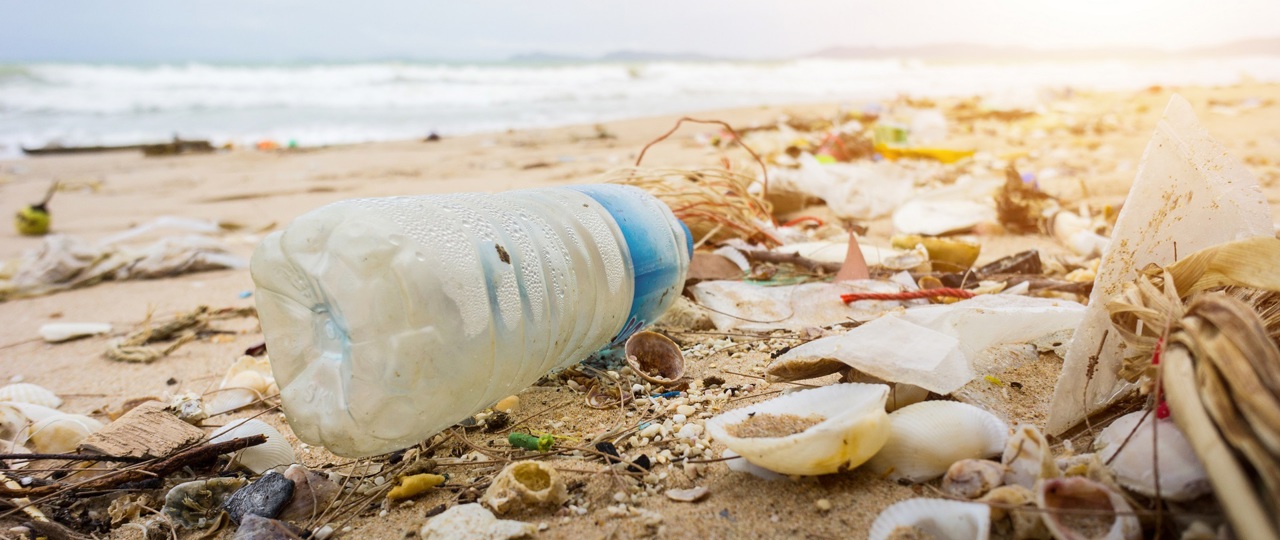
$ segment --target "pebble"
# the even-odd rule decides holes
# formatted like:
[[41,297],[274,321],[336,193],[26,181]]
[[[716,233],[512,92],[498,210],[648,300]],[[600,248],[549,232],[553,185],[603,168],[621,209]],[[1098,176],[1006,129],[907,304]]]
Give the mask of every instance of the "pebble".
[[819,511],[824,512],[831,510],[833,506],[829,500],[824,498],[816,501],[816,505]]
[[676,414],[670,419],[676,424],[680,424],[684,423],[687,419],[687,415],[681,414]]
[[679,502],[696,502],[706,498],[710,492],[706,487],[695,487],[688,489],[669,489],[664,494],[670,499]]
[[643,439],[644,438],[651,438],[657,435],[661,428],[661,424],[651,424],[643,429],[639,432],[639,436]]
[[519,397],[515,395],[511,395],[499,401],[493,408],[494,410],[506,413],[514,412],[519,406],[520,402]]
[[275,518],[279,514],[292,497],[294,489],[294,483],[279,473],[269,472],[258,480],[235,492],[223,505],[233,522],[240,523],[243,517],[250,514],[268,518]]
[[693,414],[697,411],[693,406],[687,405],[681,405],[676,408],[676,413],[682,415],[688,416]]
[[684,425],[677,433],[677,438],[688,439],[698,439],[702,434],[704,429],[703,426],[696,424],[690,423]]
[[277,520],[251,514],[244,516],[232,540],[301,540],[300,530],[290,524]]

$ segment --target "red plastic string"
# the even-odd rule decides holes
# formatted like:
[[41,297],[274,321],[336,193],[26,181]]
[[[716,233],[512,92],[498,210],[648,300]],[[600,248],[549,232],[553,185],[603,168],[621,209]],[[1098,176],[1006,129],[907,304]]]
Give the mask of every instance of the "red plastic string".
[[954,288],[936,288],[913,291],[906,291],[895,293],[850,293],[841,295],[841,300],[846,304],[861,300],[905,300],[931,298],[948,297],[967,299],[976,296],[973,292],[964,289]]

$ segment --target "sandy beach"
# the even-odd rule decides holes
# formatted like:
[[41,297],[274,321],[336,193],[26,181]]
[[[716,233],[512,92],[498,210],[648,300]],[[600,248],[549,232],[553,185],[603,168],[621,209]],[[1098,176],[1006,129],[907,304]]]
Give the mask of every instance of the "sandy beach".
[[[664,116],[581,126],[448,137],[433,142],[410,141],[265,152],[243,147],[209,154],[149,158],[135,152],[43,157],[0,161],[0,202],[10,215],[23,205],[40,199],[53,180],[64,186],[51,203],[54,232],[95,241],[164,216],[209,220],[225,226],[216,236],[246,262],[260,238],[313,208],[347,198],[517,189],[593,182],[609,171],[633,164],[644,145],[669,129],[678,117]],[[254,286],[247,268],[194,273],[164,279],[110,282],[44,296],[0,302],[0,380],[30,382],[49,388],[66,400],[61,410],[100,416],[129,399],[213,390],[231,363],[264,338],[253,317],[217,321],[218,332],[183,345],[172,354],[149,364],[121,363],[103,357],[110,338],[127,334],[148,318],[159,320],[206,305],[212,309],[252,307]],[[538,525],[537,538],[862,538],[876,514],[895,501],[932,493],[938,482],[903,486],[863,470],[801,479],[768,481],[729,470],[723,462],[704,463],[696,479],[678,464],[661,464],[652,469],[664,489],[704,486],[711,496],[696,503],[675,502],[660,494],[632,497],[635,480],[618,475],[589,453],[585,458],[561,455],[550,460],[569,481],[571,503],[586,510],[528,511],[506,517]],[[1055,100],[1052,112],[1009,123],[978,123],[972,132],[954,124],[947,146],[974,148],[982,155],[1015,157],[1020,170],[1058,172],[1039,183],[1043,191],[1075,204],[1120,206],[1157,120],[1174,91],[1188,99],[1208,131],[1259,178],[1274,212],[1280,208],[1280,85],[1245,84],[1226,87],[1154,88],[1138,92],[1076,94]],[[729,386],[752,385],[730,401],[707,401],[705,413],[754,403],[789,385],[765,382],[756,375],[788,341],[684,332],[688,378],[719,377]],[[525,429],[587,439],[602,431],[639,423],[641,417],[585,407],[582,392],[551,384],[525,389],[512,416]],[[341,538],[407,538],[416,535],[428,511],[465,495],[466,489],[438,489],[408,502],[384,505],[377,499],[356,514],[332,520]],[[694,135],[716,133],[712,127],[692,125],[647,152],[644,166],[694,169],[720,166],[722,157],[746,165],[741,149],[712,149]],[[691,117],[723,120],[738,128],[776,122],[779,117],[831,117],[838,104],[707,110]],[[1065,247],[1046,235],[978,235],[982,248],[979,265],[1032,247],[1047,259],[1070,255]],[[50,345],[37,337],[40,326],[56,322],[107,322],[112,334]],[[277,409],[259,416],[288,435],[302,464],[351,471],[348,460],[297,442]],[[21,236],[9,225],[0,229],[0,260],[14,259],[42,244],[42,238]],[[439,466],[454,487],[472,485],[501,465],[485,463]],[[866,242],[886,244],[894,229],[887,217],[866,222]],[[467,432],[469,446],[510,451],[501,434]],[[1051,387],[1061,359],[1025,383],[1028,392]],[[474,451],[455,439],[436,449],[438,458],[456,458]],[[264,413],[260,406],[209,419],[209,427]],[[814,215],[830,220],[829,211],[819,206],[775,218]],[[626,456],[657,455],[662,446],[624,449]],[[116,527],[111,538],[141,538],[139,531]],[[147,234],[142,240],[178,233],[164,228]],[[610,510],[624,492],[628,511]],[[0,531],[18,523],[12,516],[0,521]],[[198,538],[200,531],[179,531],[182,538]],[[723,447],[716,442],[706,457],[718,456]],[[1042,406],[1049,393],[1028,398]],[[226,528],[215,538],[231,538],[234,530]],[[943,111],[958,98],[938,101]]]

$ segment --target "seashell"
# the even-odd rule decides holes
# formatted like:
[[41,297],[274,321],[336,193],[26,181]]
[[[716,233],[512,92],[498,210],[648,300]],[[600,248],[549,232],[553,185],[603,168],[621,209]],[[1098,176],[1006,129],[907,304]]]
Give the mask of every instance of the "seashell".
[[679,346],[664,335],[649,331],[642,331],[634,334],[626,340],[624,351],[627,364],[644,380],[664,386],[674,385],[684,374],[684,359]]
[[0,401],[27,403],[55,409],[60,406],[64,401],[51,391],[41,386],[29,383],[16,383],[0,387]]
[[315,472],[300,465],[295,464],[289,466],[283,475],[294,483],[294,493],[292,499],[279,514],[278,519],[288,521],[310,521],[324,511],[337,496],[341,489],[339,485],[331,480],[326,476]]
[[25,433],[25,429],[28,425],[29,421],[19,408],[10,403],[0,402],[0,440],[11,441],[21,433]]
[[1006,473],[1006,468],[1003,464],[988,460],[970,459],[963,459],[952,464],[944,475],[941,488],[943,492],[956,497],[971,499],[978,498],[1002,484]]
[[194,425],[198,425],[209,416],[205,410],[201,397],[192,393],[185,393],[173,397],[168,407],[173,410],[179,419]]
[[520,400],[518,396],[512,395],[498,401],[492,408],[496,411],[506,413],[512,413],[520,406]]
[[869,540],[887,540],[897,538],[927,538],[941,540],[987,540],[990,535],[990,508],[985,504],[925,498],[913,498],[890,505],[873,522],[869,531]]
[[891,391],[886,404],[886,411],[890,412],[925,401],[929,395],[930,391],[921,387],[907,383],[893,383]]
[[[1211,489],[1207,473],[1185,436],[1174,422],[1168,419],[1156,420],[1155,415],[1139,411],[1118,418],[1099,434],[1095,444],[1099,449],[1099,457],[1103,463],[1109,463],[1117,481],[1121,486],[1149,497],[1156,497],[1155,478],[1159,474],[1160,496],[1166,499],[1185,502],[1209,493]],[[1158,452],[1158,469],[1152,464],[1153,451]]]
[[1003,483],[1020,485],[1031,489],[1037,480],[1057,477],[1061,476],[1049,444],[1043,434],[1033,425],[1022,424],[1017,427],[1005,446],[1002,459],[1007,468]]
[[533,536],[536,532],[536,526],[518,521],[497,519],[493,513],[479,504],[470,503],[455,506],[428,520],[418,533],[421,540],[448,540],[464,538],[483,538],[487,540],[506,540]]
[[51,323],[40,326],[38,333],[45,342],[54,343],[111,332],[113,326],[108,323]]
[[970,269],[979,256],[982,247],[978,243],[958,238],[914,235],[894,235],[890,241],[892,247],[898,249],[911,249],[918,245],[923,245],[927,252],[931,262],[937,265],[933,270],[951,272],[958,272]]
[[793,475],[818,475],[838,472],[859,466],[881,449],[889,435],[887,417],[884,408],[889,391],[889,386],[876,384],[846,383],[800,391],[724,413],[707,421],[705,425],[711,436],[753,464],[778,473]]
[[489,507],[500,515],[519,508],[544,506],[553,507],[561,505],[568,499],[567,488],[563,480],[555,469],[540,461],[525,460],[509,464],[497,475],[479,502]]
[[247,481],[241,478],[229,477],[216,477],[211,479],[186,482],[173,487],[166,495],[163,513],[184,528],[205,528],[222,512],[222,506],[231,495],[246,485]]
[[23,444],[30,446],[38,453],[63,453],[75,450],[80,441],[92,433],[103,427],[101,422],[87,416],[61,413],[56,415],[51,415],[33,423],[28,429],[28,435]]
[[255,473],[259,474],[276,467],[289,465],[295,463],[297,459],[292,447],[280,432],[265,422],[255,419],[235,421],[221,428],[212,434],[208,442],[214,443],[261,434],[267,436],[267,442],[241,450],[234,456],[233,461]]
[[915,482],[923,482],[943,475],[954,462],[964,459],[976,459],[990,457],[1000,453],[1009,437],[1006,424],[987,411],[964,403],[949,401],[926,401],[897,410],[888,416],[890,429],[889,440],[868,464],[873,470],[894,480],[905,479]]
[[711,492],[705,487],[698,486],[688,489],[669,489],[664,492],[665,496],[673,501],[682,502],[697,502],[707,497]]
[[1081,477],[1047,479],[1041,482],[1036,493],[1036,504],[1044,512],[1043,520],[1053,537],[1060,540],[1138,540],[1141,536],[1141,524],[1129,505],[1120,494],[1103,484]]
[[1034,507],[1036,494],[1028,488],[1016,484],[996,487],[978,500],[990,504],[992,526],[996,533],[1002,537],[1010,537],[1018,539],[1049,539],[1051,536],[1042,519],[1039,511],[1030,509],[1020,510],[1015,507]]
[[807,380],[841,372],[850,368],[847,364],[834,359],[818,357],[799,357],[795,358],[781,358],[776,360],[766,368],[765,375],[770,382]]

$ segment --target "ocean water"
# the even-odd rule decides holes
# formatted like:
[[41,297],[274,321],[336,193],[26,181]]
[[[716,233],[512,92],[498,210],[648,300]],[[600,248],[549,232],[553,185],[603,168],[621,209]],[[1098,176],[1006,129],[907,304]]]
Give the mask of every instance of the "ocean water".
[[132,144],[165,141],[175,136],[248,145],[263,138],[306,146],[420,138],[433,131],[448,136],[513,128],[548,127],[726,107],[819,102],[858,104],[906,93],[917,96],[980,95],[1010,106],[1034,106],[1038,89],[1070,87],[1093,90],[1139,89],[1151,85],[1223,85],[1243,81],[1280,82],[1280,55],[1151,62],[973,63],[933,63],[909,60],[800,60],[769,62],[608,62],[559,64],[325,63],[273,65],[167,64],[144,65],[63,63],[0,65],[0,158],[20,155],[19,147]]

